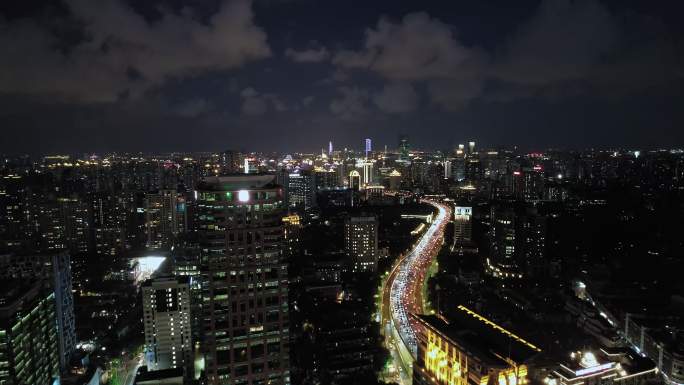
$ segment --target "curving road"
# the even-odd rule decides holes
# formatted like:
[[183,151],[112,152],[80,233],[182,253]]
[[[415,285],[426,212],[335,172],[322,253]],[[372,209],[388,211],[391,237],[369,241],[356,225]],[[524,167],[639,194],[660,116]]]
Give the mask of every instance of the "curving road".
[[[414,358],[417,350],[416,331],[417,326],[408,316],[412,313],[423,313],[422,287],[428,268],[441,248],[444,233],[444,229],[450,218],[450,207],[439,202],[425,199],[422,201],[436,207],[438,212],[430,226],[420,239],[408,253],[399,260],[390,273],[383,290],[383,319],[390,322],[393,332],[399,336],[399,341],[394,341],[394,344],[401,344]],[[401,357],[400,352],[392,356],[397,358]],[[401,366],[406,367],[405,363],[397,363]]]

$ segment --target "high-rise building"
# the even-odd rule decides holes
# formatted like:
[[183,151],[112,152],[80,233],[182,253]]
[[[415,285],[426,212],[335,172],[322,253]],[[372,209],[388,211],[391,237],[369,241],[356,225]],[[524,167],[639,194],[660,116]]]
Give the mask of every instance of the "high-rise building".
[[149,371],[183,368],[187,377],[192,376],[193,360],[193,347],[191,321],[191,307],[190,276],[182,277],[162,277],[149,280],[143,283],[141,287],[145,338],[145,362]]
[[368,158],[368,155],[371,153],[372,149],[372,142],[370,138],[366,138],[365,141],[365,157]]
[[317,192],[323,189],[328,189],[333,188],[339,186],[339,179],[335,170],[329,170],[321,168],[315,168],[315,187]]
[[417,358],[413,367],[413,385],[467,385],[471,384],[490,385],[524,385],[529,383],[528,367],[532,361],[541,351],[538,347],[489,320],[460,305],[458,311],[446,320],[438,315],[421,315],[414,317],[419,324],[418,347]]
[[7,280],[22,280],[32,282],[40,281],[45,283],[53,290],[52,307],[56,317],[57,333],[57,341],[59,364],[61,368],[65,369],[76,346],[74,303],[72,291],[72,278],[70,256],[66,252],[56,254],[36,254],[22,255],[12,254],[0,255],[0,279]]
[[393,191],[396,191],[400,189],[402,176],[400,172],[395,169],[391,171],[388,175],[389,183],[389,189]]
[[516,254],[516,225],[515,210],[507,208],[492,207],[490,216],[491,220],[491,225],[489,234],[490,246],[490,256],[493,264],[497,265],[505,273],[518,269],[515,258]]
[[408,137],[403,135],[399,137],[399,155],[400,159],[404,160],[408,160],[409,158],[409,151],[410,147],[408,139]]
[[527,273],[534,275],[542,275],[547,273],[546,268],[548,264],[546,257],[546,244],[547,222],[547,217],[539,214],[533,210],[528,210],[525,216],[520,219],[518,231],[519,233],[519,249],[521,253],[521,259],[526,267]]
[[475,151],[475,143],[474,141],[470,141],[468,144],[468,153],[472,155]]
[[57,321],[55,311],[55,294],[42,282],[29,283],[25,280],[3,280],[0,284],[0,384],[21,385],[25,384],[48,385],[58,381],[60,372],[59,365],[59,351],[56,325]]
[[287,265],[283,261],[283,233],[282,220],[284,212],[283,188],[275,184],[273,175],[238,175],[234,176],[206,178],[199,183],[196,193],[197,229],[201,251],[203,300],[202,307],[204,322],[203,343],[208,384],[290,384],[288,343],[289,337]]
[[472,240],[472,207],[454,206],[454,246],[457,247],[469,244]]
[[285,241],[284,252],[285,257],[289,258],[293,257],[296,253],[299,246],[299,239],[301,227],[301,221],[300,216],[296,214],[294,214],[283,217],[284,237]]
[[352,170],[349,174],[349,186],[353,191],[357,191],[360,189],[361,183],[361,176],[359,172],[355,170]]
[[333,145],[332,141],[329,141],[328,151],[328,155],[332,155],[333,153]]
[[220,163],[221,161],[222,174],[226,175],[231,174],[238,173],[242,165],[243,159],[243,155],[236,151],[228,150],[221,153]]
[[443,164],[444,168],[444,179],[452,179],[452,164],[451,160],[445,160]]
[[374,181],[374,162],[365,160],[367,161],[362,162],[361,166],[362,172],[362,185],[366,186],[372,184]]
[[293,173],[289,174],[288,178],[287,195],[289,207],[308,211],[316,206],[316,185],[315,174],[309,170],[302,170],[297,173]]
[[146,195],[144,204],[145,212],[146,247],[149,249],[169,249],[173,243],[174,238],[179,234],[182,224],[185,222],[181,212],[179,215],[178,207],[180,202],[180,195],[174,190],[161,190],[155,193],[150,193]]
[[376,271],[378,260],[378,227],[377,218],[373,216],[352,216],[347,219],[345,223],[345,250],[347,255],[350,260],[351,270],[357,272]]

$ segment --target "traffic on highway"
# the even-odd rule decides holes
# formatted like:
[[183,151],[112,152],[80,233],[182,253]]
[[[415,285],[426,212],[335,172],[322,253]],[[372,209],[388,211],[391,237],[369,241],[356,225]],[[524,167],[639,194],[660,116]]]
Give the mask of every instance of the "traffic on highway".
[[417,325],[411,320],[410,313],[423,313],[422,286],[429,267],[442,246],[444,229],[449,220],[450,206],[434,200],[422,200],[438,209],[438,213],[429,227],[420,239],[409,252],[395,267],[387,283],[389,287],[389,313],[392,322],[405,346],[415,358],[417,348],[416,331]]

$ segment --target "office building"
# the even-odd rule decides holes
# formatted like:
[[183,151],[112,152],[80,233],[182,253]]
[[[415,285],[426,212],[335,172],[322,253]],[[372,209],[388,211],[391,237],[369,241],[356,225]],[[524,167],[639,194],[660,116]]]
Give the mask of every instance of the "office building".
[[283,251],[286,258],[290,258],[295,256],[298,252],[299,246],[299,240],[301,228],[301,219],[299,215],[294,214],[283,217],[284,243]]
[[359,272],[376,271],[378,259],[378,225],[376,217],[372,216],[352,216],[347,219],[345,223],[345,250],[350,262],[352,272]]
[[316,187],[315,174],[308,170],[302,170],[298,172],[289,174],[288,178],[287,195],[289,207],[306,211],[310,210],[316,206]]
[[456,206],[454,208],[454,246],[455,248],[467,246],[472,242],[472,207]]
[[362,185],[364,186],[372,184],[374,181],[374,162],[370,161],[365,161],[361,163],[362,177]]
[[390,172],[388,176],[389,182],[389,190],[393,191],[397,191],[400,189],[401,185],[402,174],[400,172],[395,169]]
[[409,153],[410,147],[408,137],[404,135],[403,135],[399,137],[399,158],[402,160],[409,160]]
[[475,151],[475,143],[474,141],[470,141],[468,144],[468,154],[473,155]]
[[367,159],[372,150],[372,143],[370,138],[366,138],[365,141],[365,156]]
[[315,168],[315,192],[325,189],[333,188],[339,186],[339,178],[336,171],[327,169],[319,168]]
[[222,174],[226,175],[240,172],[240,170],[243,165],[244,156],[240,152],[231,150],[226,151],[222,152],[220,157],[221,169]]
[[196,193],[197,229],[201,251],[203,300],[202,306],[204,322],[203,345],[207,380],[210,385],[239,384],[290,384],[289,364],[288,291],[287,266],[283,260],[283,244],[284,240],[282,220],[285,207],[282,187],[274,183],[274,176],[257,174],[205,178],[199,183]]
[[55,295],[44,282],[29,283],[24,280],[11,280],[3,280],[0,284],[0,384],[17,385],[50,385],[58,380],[60,371],[59,367],[60,363],[55,310]]
[[491,224],[489,233],[490,251],[490,264],[494,269],[492,272],[494,276],[498,276],[505,277],[511,274],[517,273],[516,252],[516,221],[515,210],[508,208],[492,207],[490,216],[491,220]]
[[413,367],[413,385],[523,385],[529,383],[528,374],[529,366],[541,350],[529,342],[463,306],[459,306],[458,311],[448,321],[438,315],[420,315],[415,317],[420,327],[417,358]]
[[352,170],[349,174],[349,188],[354,191],[359,191],[361,184],[361,176],[359,172],[355,170]]
[[0,255],[0,280],[22,280],[30,282],[45,282],[53,292],[52,306],[56,317],[58,354],[60,368],[65,369],[76,346],[76,333],[74,309],[74,302],[72,290],[72,276],[70,255],[66,253],[57,254],[12,254]]
[[147,194],[144,201],[145,217],[146,247],[149,249],[169,249],[173,243],[174,238],[178,235],[185,221],[178,209],[180,202],[180,195],[174,190],[160,190],[159,192]]
[[186,376],[190,377],[193,364],[193,347],[191,321],[191,296],[190,277],[162,277],[148,280],[141,286],[145,337],[145,361],[149,371],[182,368],[186,370]]
[[450,160],[445,160],[443,164],[444,169],[444,173],[443,178],[446,179],[452,179],[452,161]]

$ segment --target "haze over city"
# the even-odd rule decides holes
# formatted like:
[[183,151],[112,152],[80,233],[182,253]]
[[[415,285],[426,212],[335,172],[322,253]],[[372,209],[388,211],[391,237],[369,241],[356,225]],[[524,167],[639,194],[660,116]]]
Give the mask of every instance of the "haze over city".
[[330,2],[265,0],[125,1],[33,0],[0,4],[0,123],[4,135],[0,153],[73,153],[119,151],[217,151],[226,146],[247,151],[317,151],[331,139],[341,147],[357,148],[359,139],[372,136],[378,145],[394,145],[399,134],[410,135],[418,148],[444,149],[455,146],[463,137],[474,137],[487,146],[517,145],[529,149],[645,146],[649,148],[683,143],[682,80],[682,2],[568,0],[451,2],[372,1]]
[[684,26],[682,1],[592,0],[446,1],[182,0],[25,0],[0,3],[0,385],[684,385]]

